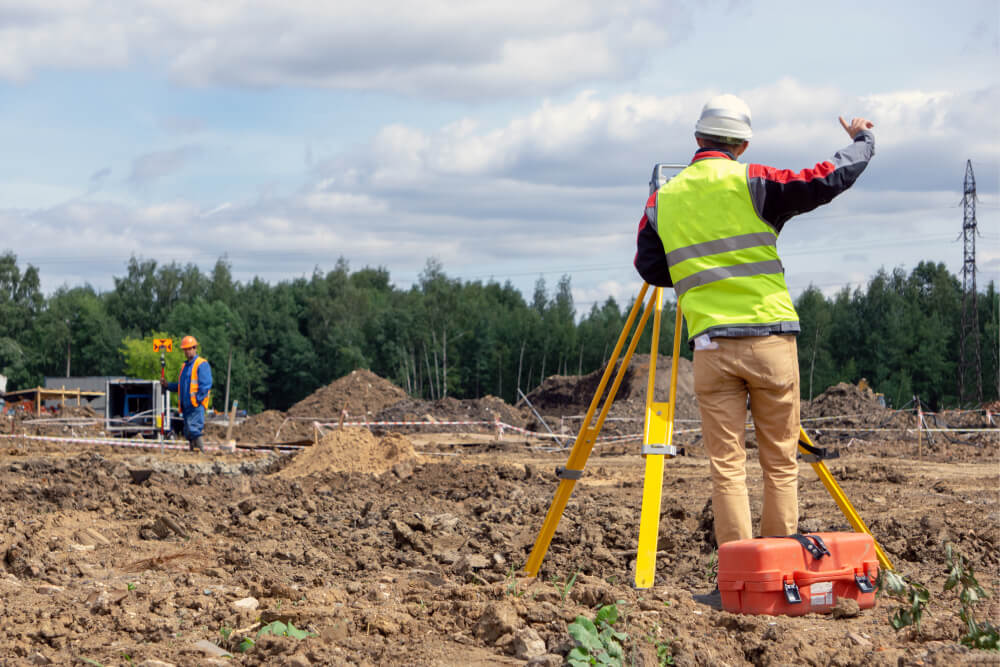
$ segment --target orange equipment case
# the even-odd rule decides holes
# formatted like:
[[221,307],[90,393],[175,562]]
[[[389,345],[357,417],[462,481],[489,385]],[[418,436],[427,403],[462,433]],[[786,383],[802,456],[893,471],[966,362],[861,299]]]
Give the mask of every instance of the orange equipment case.
[[873,538],[866,533],[832,532],[742,540],[723,544],[718,550],[718,585],[724,610],[733,613],[779,615],[800,615],[830,611],[840,597],[855,599],[863,610],[875,606],[874,584],[878,574],[878,562]]

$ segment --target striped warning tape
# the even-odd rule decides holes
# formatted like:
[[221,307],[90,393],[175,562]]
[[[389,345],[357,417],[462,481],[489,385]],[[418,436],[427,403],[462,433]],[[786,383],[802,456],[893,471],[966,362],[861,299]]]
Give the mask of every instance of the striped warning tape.
[[[14,434],[0,434],[0,438],[52,442],[94,444],[122,447],[156,449],[186,450],[190,448],[188,442],[175,440],[161,441],[140,440],[132,439],[92,438],[80,438],[57,436],[22,435]],[[206,446],[204,451],[233,451],[228,447]]]
[[488,425],[492,426],[498,423],[494,421],[385,421],[357,422],[345,422],[341,424],[338,422],[318,422],[314,421],[313,424],[320,427],[325,427],[329,428],[342,426],[346,427],[387,426],[409,425],[424,426],[459,425]]

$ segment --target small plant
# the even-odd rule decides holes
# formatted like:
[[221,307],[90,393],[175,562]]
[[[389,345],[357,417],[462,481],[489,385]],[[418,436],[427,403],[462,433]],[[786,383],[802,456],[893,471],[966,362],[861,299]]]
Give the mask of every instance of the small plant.
[[662,667],[675,664],[673,656],[670,651],[670,641],[662,641],[655,644],[657,658],[659,666]]
[[717,578],[718,572],[718,555],[717,551],[713,551],[709,558],[704,574],[706,580],[710,583],[714,582]]
[[648,633],[645,639],[654,646],[657,658],[657,664],[661,667],[674,664],[674,659],[670,649],[671,640],[660,640],[661,628],[660,624],[656,623],[653,628]]
[[516,568],[512,565],[509,569],[506,576],[506,596],[519,597],[523,596],[526,591],[518,591],[518,581],[516,577]]
[[945,592],[960,586],[959,599],[961,606],[960,617],[965,624],[967,632],[960,640],[962,644],[975,649],[996,650],[1000,649],[1000,635],[997,628],[987,621],[977,621],[975,614],[975,606],[989,595],[976,580],[973,567],[964,556],[953,549],[949,543],[946,547],[946,556],[950,571],[944,587]]
[[623,663],[624,653],[621,642],[628,640],[628,634],[614,630],[613,626],[618,620],[618,606],[613,604],[600,607],[593,622],[580,614],[568,627],[569,633],[578,644],[567,654],[567,663],[575,667],[581,667],[595,665],[604,665],[620,667]]
[[572,576],[567,581],[557,580],[554,576],[551,581],[551,582],[556,589],[560,596],[561,602],[564,605],[569,594],[577,578],[578,572],[574,572]]
[[224,641],[229,639],[233,632],[233,629],[226,626],[222,626],[219,630],[220,635]]
[[260,628],[257,634],[258,638],[265,635],[270,634],[277,636],[283,636],[301,640],[310,637],[317,635],[308,631],[297,628],[290,622],[286,624],[281,621],[274,621]]
[[128,582],[127,585],[127,589],[128,591],[132,591],[136,589],[137,585],[136,583],[132,582]]
[[927,588],[920,584],[909,581],[905,577],[887,569],[881,569],[877,581],[877,596],[881,597],[886,595],[900,600],[903,604],[890,616],[889,623],[897,631],[912,624],[919,634],[920,628],[920,622],[926,606],[930,598]]

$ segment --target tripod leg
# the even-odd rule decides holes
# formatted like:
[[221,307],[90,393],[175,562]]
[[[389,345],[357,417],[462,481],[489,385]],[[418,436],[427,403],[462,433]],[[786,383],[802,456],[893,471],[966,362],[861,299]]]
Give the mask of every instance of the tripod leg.
[[618,372],[605,400],[595,425],[591,427],[591,421],[601,401],[606,386],[626,340],[633,326],[649,285],[644,284],[634,304],[617,342],[581,427],[565,468],[559,470],[560,483],[524,569],[528,576],[536,576],[550,544],[576,482],[582,475],[583,469],[603,425],[604,420],[627,370],[628,364],[648,319],[653,303],[653,296],[649,299],[619,367]]
[[[647,405],[643,444],[644,448],[655,447],[662,452],[670,452],[672,448],[673,421],[676,396],[677,373],[682,316],[678,305],[676,314],[669,400],[666,405],[654,401],[655,378],[662,305],[662,289],[657,288],[657,308],[654,318],[654,323],[649,376],[647,388]],[[655,564],[662,496],[663,476],[665,457],[673,454],[657,453],[647,453],[645,459],[645,473],[636,564],[635,583],[636,588],[644,589],[652,586],[655,578]],[[667,419],[662,419],[660,414],[665,406]]]
[[[883,569],[894,570],[893,566],[876,539],[832,475],[823,460],[809,462],[819,478],[824,485],[855,531],[865,533],[872,537],[879,562]],[[806,432],[800,426],[800,440],[811,447],[815,447]],[[800,446],[799,450],[804,454],[810,453]]]

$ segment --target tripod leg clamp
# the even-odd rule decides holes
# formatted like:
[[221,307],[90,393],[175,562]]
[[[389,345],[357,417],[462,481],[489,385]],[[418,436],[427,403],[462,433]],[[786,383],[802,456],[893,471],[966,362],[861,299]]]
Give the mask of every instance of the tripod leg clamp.
[[798,457],[804,462],[815,463],[825,460],[840,458],[840,452],[837,450],[830,450],[825,448],[815,447],[800,439],[798,443],[799,447],[807,452],[808,454],[798,453]]
[[572,470],[561,466],[556,468],[556,474],[557,478],[562,479],[578,480],[582,478],[583,470]]
[[677,456],[677,448],[672,445],[658,445],[648,444],[642,446],[641,453],[643,455],[656,455]]

